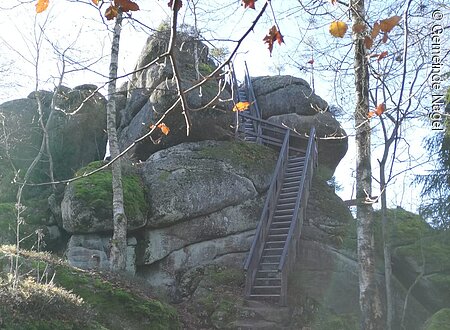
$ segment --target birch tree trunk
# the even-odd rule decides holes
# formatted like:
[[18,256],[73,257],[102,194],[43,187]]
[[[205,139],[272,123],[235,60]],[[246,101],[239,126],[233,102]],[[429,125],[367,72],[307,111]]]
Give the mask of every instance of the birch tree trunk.
[[[120,157],[112,163],[113,219],[114,232],[111,244],[110,259],[110,267],[112,271],[117,271],[124,270],[126,266],[127,227],[127,219],[124,210],[124,204],[121,167]],[[116,124],[116,104],[115,100],[116,90],[116,84],[118,65],[119,44],[121,31],[122,15],[120,9],[116,19],[113,35],[109,75],[107,111],[107,127],[111,158],[113,160],[120,154],[118,143]]]
[[[366,197],[371,196],[372,173],[371,168],[371,157],[370,124],[367,118],[369,107],[369,84],[368,65],[363,36],[358,33],[354,33],[354,47],[355,51],[354,58],[356,105],[354,116],[356,131],[356,151],[357,155],[356,170],[356,199],[364,201]],[[382,329],[382,314],[380,301],[375,278],[374,238],[373,231],[373,210],[371,204],[363,202],[357,205],[357,242],[359,273],[359,297],[361,313],[361,329],[368,330]],[[364,0],[351,0],[350,5],[353,24],[364,24],[365,13]]]

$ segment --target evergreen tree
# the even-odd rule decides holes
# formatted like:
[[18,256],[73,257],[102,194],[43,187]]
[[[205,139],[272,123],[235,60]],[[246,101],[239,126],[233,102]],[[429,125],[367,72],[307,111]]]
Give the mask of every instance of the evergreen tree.
[[418,176],[417,181],[423,184],[422,193],[428,198],[422,202],[420,209],[421,215],[430,220],[436,227],[445,228],[450,228],[450,87],[447,92],[446,101],[447,105],[445,109],[444,124],[445,130],[434,135],[427,140],[426,148],[435,158],[435,167],[425,175]]

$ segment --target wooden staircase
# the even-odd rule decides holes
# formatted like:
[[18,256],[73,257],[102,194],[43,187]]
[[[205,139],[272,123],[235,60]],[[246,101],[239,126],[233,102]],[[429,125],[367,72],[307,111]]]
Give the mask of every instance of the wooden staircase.
[[283,182],[273,216],[265,242],[260,261],[255,277],[254,283],[249,296],[251,298],[271,298],[280,299],[281,295],[281,278],[278,269],[289,232],[293,219],[293,214],[298,190],[304,166],[305,157],[289,157]]
[[247,298],[277,301],[282,306],[287,306],[287,285],[288,275],[294,265],[311,184],[314,169],[317,165],[317,147],[315,139],[315,128],[312,127],[308,136],[302,136],[285,127],[263,120],[256,101],[249,75],[246,68],[245,84],[235,92],[240,102],[248,101],[251,105],[248,110],[236,114],[236,137],[245,141],[263,144],[275,147],[280,151],[276,167],[274,171],[262,213],[256,230],[254,239],[244,266],[246,273],[246,281],[245,294]]

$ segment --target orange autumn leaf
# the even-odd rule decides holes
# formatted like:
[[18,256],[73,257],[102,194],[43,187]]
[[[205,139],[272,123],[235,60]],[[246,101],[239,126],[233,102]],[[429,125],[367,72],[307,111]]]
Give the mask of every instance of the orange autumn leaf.
[[374,112],[375,112],[376,115],[380,116],[385,110],[385,104],[383,103],[379,104],[378,104]]
[[158,129],[159,127],[164,135],[168,135],[170,131],[170,128],[163,123],[162,123],[158,125]]
[[364,39],[364,44],[366,48],[367,49],[371,49],[373,45],[373,39],[371,37],[367,36],[365,36]]
[[366,25],[361,23],[357,23],[352,26],[352,31],[355,33],[360,33],[366,30]]
[[[170,129],[165,123],[161,123],[159,124],[158,124],[157,128],[159,128],[164,135],[168,135],[170,131]],[[150,129],[154,129],[156,125],[152,124],[150,125]]]
[[94,5],[98,6],[99,0],[91,0],[91,1]]
[[105,17],[108,19],[106,20],[111,20],[117,17],[118,13],[118,8],[115,6],[111,5],[110,8],[109,6],[105,12]]
[[392,16],[392,17],[380,21],[380,30],[387,33],[389,32],[398,24],[402,17],[400,16]]
[[134,2],[129,0],[114,0],[115,6],[121,8],[123,12],[135,11],[139,10],[139,6]]
[[377,22],[375,22],[375,23],[372,30],[371,35],[371,39],[374,40],[378,35],[380,31],[380,24]]
[[330,34],[334,36],[334,37],[338,37],[343,38],[348,28],[347,24],[345,22],[339,21],[335,21],[331,23],[329,29]]
[[377,60],[379,62],[388,55],[388,52],[386,51],[384,51],[378,55]]
[[378,104],[374,111],[372,110],[368,112],[367,116],[369,119],[377,115],[380,116],[385,110],[385,105],[383,102],[382,104]]
[[337,0],[330,0],[330,2],[333,6],[334,5],[337,3]]
[[382,42],[385,43],[387,42],[388,38],[388,34],[386,33],[383,34]]
[[264,37],[263,41],[268,44],[268,48],[271,55],[273,48],[273,44],[276,40],[280,46],[283,41],[284,43],[283,37],[280,32],[275,25],[269,30],[269,34]]
[[44,11],[48,8],[49,2],[49,0],[38,0],[38,2],[36,4],[36,13],[40,13]]
[[242,0],[242,4],[244,5],[244,9],[245,8],[249,7],[247,8],[255,9],[255,2],[258,0]]
[[307,64],[309,64],[313,65],[314,63],[314,59],[312,59],[308,61]]
[[242,102],[237,102],[233,108],[233,112],[239,111],[240,112],[244,111],[249,109],[250,105],[250,102],[246,101]]

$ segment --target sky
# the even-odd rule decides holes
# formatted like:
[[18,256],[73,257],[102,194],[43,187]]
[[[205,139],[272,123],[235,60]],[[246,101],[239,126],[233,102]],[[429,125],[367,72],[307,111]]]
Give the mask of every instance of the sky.
[[[95,6],[80,2],[63,0],[51,0],[48,10],[44,14],[35,15],[35,1],[25,1],[19,6],[17,0],[2,0],[0,4],[0,59],[2,78],[0,82],[0,103],[10,100],[25,97],[36,88],[36,60],[38,57],[38,88],[51,90],[57,83],[61,70],[61,56],[63,52],[67,62],[64,83],[70,87],[85,83],[102,84],[106,81],[112,22],[105,22],[102,17],[106,4],[99,11]],[[336,181],[343,188],[337,193],[344,199],[352,199],[354,185],[355,151],[353,135],[354,127],[351,117],[353,106],[346,98],[345,85],[340,85],[345,79],[346,72],[334,67],[332,61],[328,62],[327,56],[314,51],[314,44],[325,41],[333,50],[351,44],[351,38],[335,39],[329,36],[327,23],[322,25],[305,18],[298,1],[294,0],[272,1],[273,9],[268,9],[258,24],[241,46],[234,61],[235,68],[239,78],[243,76],[244,64],[246,60],[251,76],[289,74],[302,78],[311,83],[313,79],[312,67],[306,63],[312,58],[323,67],[331,67],[333,74],[323,74],[315,70],[314,85],[316,93],[331,104],[340,104],[345,112],[340,119],[342,126],[350,136],[348,153],[336,171]],[[192,11],[197,13],[197,27],[206,39],[222,39],[216,45],[232,49],[242,34],[254,20],[264,1],[255,2],[257,10],[244,9],[238,0],[216,0],[202,1],[184,0],[184,5],[180,12],[179,22],[193,25]],[[166,0],[136,0],[142,9],[132,14],[133,19],[146,24],[144,29],[136,23],[125,22],[122,32],[119,65],[119,76],[132,70],[152,29],[157,29],[161,22],[170,18],[170,10]],[[415,212],[420,198],[420,190],[410,186],[411,175],[400,175],[390,189],[390,207],[400,206]],[[277,23],[286,43],[275,46],[271,56],[262,40],[270,27]],[[413,144],[414,154],[423,154],[422,140],[431,133],[426,123],[412,128],[415,136]],[[315,10],[319,14],[325,11],[335,19],[349,20],[344,10],[325,2],[323,6]],[[402,7],[394,7],[390,12],[382,12],[383,15],[401,14]],[[39,58],[36,51],[37,37],[42,30],[44,35],[39,43]],[[444,7],[447,20],[450,16],[450,10]],[[411,165],[406,161],[398,169]],[[406,160],[410,155],[404,154],[400,158]],[[374,167],[376,171],[376,151],[375,147]],[[425,171],[422,166],[416,173]],[[374,140],[374,146],[378,145],[380,141]],[[380,125],[374,121],[374,126]]]

